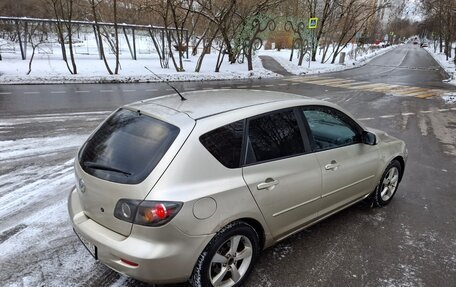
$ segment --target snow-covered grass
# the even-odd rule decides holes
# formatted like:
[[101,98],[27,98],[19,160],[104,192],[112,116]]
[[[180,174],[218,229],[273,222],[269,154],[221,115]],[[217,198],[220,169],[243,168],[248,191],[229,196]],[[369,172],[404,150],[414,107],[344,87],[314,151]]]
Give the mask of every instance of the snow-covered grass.
[[[335,64],[331,64],[331,59],[330,59],[324,63],[321,62],[323,56],[321,52],[317,54],[317,61],[309,63],[307,54],[304,59],[302,66],[298,66],[297,51],[294,52],[294,57],[292,61],[289,61],[291,50],[287,49],[282,49],[281,51],[271,50],[263,50],[258,53],[261,55],[265,55],[273,57],[278,62],[289,72],[297,75],[310,74],[315,74],[339,71],[361,66],[366,64],[372,58],[383,54],[397,46],[390,46],[385,48],[371,49],[367,49],[363,52],[359,51],[355,61],[354,52],[355,45],[348,45],[342,52],[346,53],[345,61],[344,64],[339,64],[340,53],[336,59]],[[331,48],[328,54],[330,54]]]
[[[31,84],[44,82],[49,83],[69,83],[73,82],[84,83],[111,82],[156,82],[161,81],[148,70],[151,70],[164,79],[171,81],[231,80],[240,79],[277,77],[278,75],[263,68],[260,58],[254,58],[254,71],[248,71],[247,62],[231,64],[225,59],[218,74],[214,72],[217,59],[217,52],[213,49],[211,54],[205,56],[200,73],[194,72],[199,55],[193,56],[189,55],[189,59],[184,59],[184,72],[176,72],[171,59],[169,61],[169,68],[165,69],[161,68],[158,55],[152,48],[153,44],[145,38],[139,38],[137,42],[137,60],[132,59],[128,48],[122,37],[120,47],[120,70],[118,75],[109,75],[104,63],[98,56],[95,40],[85,34],[85,38],[75,45],[75,55],[78,72],[75,76],[71,74],[62,58],[60,47],[57,43],[39,45],[33,61],[31,74],[27,76],[31,48],[28,47],[27,60],[22,60],[19,48],[16,44],[0,38],[0,51],[3,59],[0,63],[0,84],[9,84],[24,83]],[[106,55],[112,71],[115,64],[115,56],[106,49]]]
[[[321,52],[318,56],[316,62],[312,62],[308,68],[308,62],[304,62],[302,66],[297,66],[297,58],[289,63],[290,50],[277,51],[273,50],[260,50],[254,58],[254,71],[248,71],[247,61],[241,64],[237,63],[231,64],[225,59],[218,73],[214,72],[218,55],[216,50],[212,48],[212,53],[205,56],[200,73],[194,72],[199,56],[191,56],[183,62],[185,72],[176,72],[176,71],[170,58],[168,69],[161,68],[159,58],[149,37],[137,36],[137,60],[132,59],[124,37],[120,37],[120,70],[118,75],[109,75],[103,61],[99,57],[95,40],[91,34],[87,33],[80,36],[75,45],[75,55],[78,72],[75,76],[71,74],[62,58],[62,52],[59,45],[55,41],[38,46],[32,65],[31,74],[27,75],[30,55],[32,48],[28,47],[28,60],[22,60],[18,44],[0,39],[0,51],[3,59],[0,63],[0,84],[27,84],[50,83],[98,83],[121,82],[157,82],[162,80],[152,74],[149,70],[157,74],[163,79],[171,81],[233,80],[238,79],[254,79],[276,77],[281,76],[264,68],[258,55],[270,55],[286,69],[294,74],[312,74],[337,71],[356,67],[364,64],[372,57],[388,51],[391,47],[374,51],[370,50],[359,54],[356,61],[353,57],[351,44],[343,51],[347,53],[345,64],[340,65],[337,58],[336,64],[325,63],[321,64]],[[111,69],[114,69],[115,57],[106,47],[106,53]],[[105,42],[105,47],[109,46]]]

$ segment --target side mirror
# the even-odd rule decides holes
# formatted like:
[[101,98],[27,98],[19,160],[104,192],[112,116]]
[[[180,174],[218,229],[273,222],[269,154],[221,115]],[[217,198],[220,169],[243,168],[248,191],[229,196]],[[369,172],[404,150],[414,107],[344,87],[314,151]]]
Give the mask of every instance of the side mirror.
[[367,131],[363,131],[362,138],[363,143],[369,145],[376,145],[377,143],[376,135],[372,133]]

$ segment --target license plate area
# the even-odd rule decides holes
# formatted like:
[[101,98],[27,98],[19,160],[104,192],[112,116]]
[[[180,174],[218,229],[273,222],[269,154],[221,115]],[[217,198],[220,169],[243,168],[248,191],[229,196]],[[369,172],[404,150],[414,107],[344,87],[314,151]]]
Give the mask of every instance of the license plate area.
[[98,260],[97,247],[92,243],[87,240],[80,234],[74,229],[73,230],[78,238],[85,248],[95,260]]

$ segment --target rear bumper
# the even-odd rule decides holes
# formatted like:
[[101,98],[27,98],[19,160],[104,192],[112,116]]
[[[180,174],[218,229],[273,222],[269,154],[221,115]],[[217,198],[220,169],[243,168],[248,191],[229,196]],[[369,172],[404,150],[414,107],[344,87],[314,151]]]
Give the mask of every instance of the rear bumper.
[[[68,208],[70,219],[74,228],[83,238],[96,246],[98,259],[113,270],[139,280],[151,283],[175,283],[187,281],[190,276],[197,259],[214,235],[192,236],[186,235],[170,223],[164,226],[155,228],[133,225],[130,236],[124,236],[104,227],[86,216],[82,209],[77,189],[73,187],[68,200]],[[122,262],[121,258],[139,264],[135,267]]]

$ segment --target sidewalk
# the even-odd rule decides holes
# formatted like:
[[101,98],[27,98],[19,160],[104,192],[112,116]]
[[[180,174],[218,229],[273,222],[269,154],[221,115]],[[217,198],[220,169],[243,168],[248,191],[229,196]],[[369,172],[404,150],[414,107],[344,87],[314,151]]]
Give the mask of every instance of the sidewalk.
[[263,67],[266,69],[271,71],[277,74],[284,76],[293,76],[293,74],[289,72],[277,61],[272,57],[263,55],[258,57],[261,59]]

